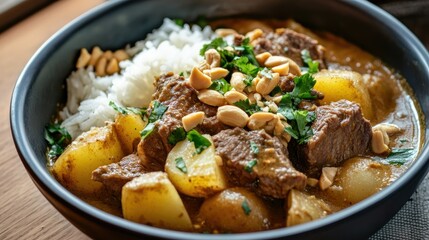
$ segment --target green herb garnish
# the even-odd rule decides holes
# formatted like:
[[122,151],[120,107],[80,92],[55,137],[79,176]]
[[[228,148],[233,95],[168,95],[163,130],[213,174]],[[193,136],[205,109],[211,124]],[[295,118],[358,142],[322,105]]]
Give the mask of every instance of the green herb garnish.
[[222,94],[223,95],[227,92],[231,90],[232,88],[232,87],[225,79],[221,78],[221,79],[214,80],[210,86],[209,89],[215,90]]
[[268,94],[272,97],[273,97],[277,94],[282,92],[281,88],[278,86],[277,86]]
[[71,136],[66,129],[61,127],[62,126],[58,123],[53,123],[55,124],[49,124],[49,125],[45,127],[44,136],[49,145],[48,150],[49,148],[48,155],[49,159],[54,159],[62,154],[64,150],[65,149],[63,148],[69,144],[71,140]]
[[291,112],[293,116],[292,120],[288,118],[290,126],[286,127],[285,130],[288,133],[301,144],[306,143],[313,135],[313,131],[311,128],[311,124],[315,119],[316,117],[314,112],[309,112],[305,110],[295,110]]
[[188,172],[187,169],[186,165],[183,158],[181,157],[179,157],[175,159],[176,167],[177,168],[184,173],[187,173]]
[[241,205],[243,210],[245,214],[245,215],[249,215],[251,213],[251,209],[246,199],[244,200],[243,201]]
[[248,87],[252,86],[253,82],[253,78],[254,79],[252,76],[246,75],[246,77],[243,82],[244,82],[247,87]]
[[183,19],[173,19],[174,23],[179,26],[182,27],[183,27],[185,23]]
[[201,50],[200,51],[200,55],[203,56],[204,56],[206,51],[210,49],[214,49],[217,50],[221,48],[227,47],[228,46],[226,42],[221,38],[216,38],[211,42],[207,44],[204,44]]
[[319,68],[319,62],[315,61],[313,61],[310,55],[310,52],[306,49],[305,49],[301,51],[301,56],[303,61],[308,67],[308,73],[315,73],[319,71],[318,66]]
[[258,105],[254,104],[250,104],[250,103],[249,99],[244,99],[246,100],[241,100],[234,103],[234,105],[245,111],[248,115],[252,115],[253,113],[261,111],[261,109]]
[[259,72],[260,68],[253,64],[248,61],[250,60],[246,57],[242,56],[240,57],[235,59],[232,63],[239,71],[247,75],[249,75],[253,77],[256,77],[257,73]]
[[203,16],[198,16],[196,22],[196,24],[202,28],[206,27],[208,24],[208,20]]
[[263,76],[269,79],[272,79],[273,77],[271,70],[265,67],[265,68],[262,69],[259,73]]
[[136,114],[142,116],[144,116],[146,113],[146,108],[128,107],[122,107],[118,105],[112,101],[109,101],[109,106],[110,106],[116,111],[124,115],[131,114]]
[[402,165],[409,161],[415,153],[415,149],[413,148],[393,148],[392,150],[385,160],[390,164],[398,165]]
[[259,152],[259,148],[257,144],[253,141],[250,141],[250,148],[252,153],[254,154],[258,154]]
[[200,134],[197,130],[193,129],[187,133],[187,139],[191,142],[193,142],[196,150],[196,153],[199,154],[210,146],[211,146],[211,142],[206,138]]
[[249,161],[245,167],[244,168],[245,171],[249,173],[251,173],[253,171],[253,167],[257,164],[257,160],[256,159],[252,159],[254,160]]
[[183,127],[179,127],[181,128],[176,128],[172,131],[168,137],[168,140],[169,144],[174,145],[178,142],[182,141],[182,140],[186,139],[186,132]]
[[168,108],[169,107],[165,106],[158,101],[154,101],[153,103],[153,107],[148,119],[148,123],[144,129],[140,132],[141,138],[144,139],[149,135],[152,133],[155,128],[155,122],[162,118],[163,115]]

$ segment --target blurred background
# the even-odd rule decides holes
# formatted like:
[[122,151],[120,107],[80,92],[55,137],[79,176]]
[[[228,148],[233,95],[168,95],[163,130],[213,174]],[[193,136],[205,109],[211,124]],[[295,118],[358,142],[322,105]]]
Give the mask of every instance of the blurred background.
[[[370,1],[386,10],[402,22],[418,36],[425,45],[428,50],[429,48],[429,0],[370,0]],[[0,0],[0,33],[26,17],[45,7],[56,0]]]

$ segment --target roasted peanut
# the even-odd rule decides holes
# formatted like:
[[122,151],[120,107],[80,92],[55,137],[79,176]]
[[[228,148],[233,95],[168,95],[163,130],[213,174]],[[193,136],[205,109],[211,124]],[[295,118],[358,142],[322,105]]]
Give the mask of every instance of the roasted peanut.
[[264,64],[265,66],[270,68],[284,64],[288,62],[288,58],[281,56],[271,56],[266,60]]
[[257,39],[263,35],[263,31],[260,29],[258,28],[254,30],[247,33],[246,36],[247,37],[248,37],[250,42],[251,42]]
[[96,66],[97,63],[99,59],[103,54],[103,51],[97,46],[95,46],[92,50],[91,54],[91,58],[89,62],[89,65],[92,66]]
[[212,67],[219,67],[220,65],[220,55],[217,51],[217,50],[214,49],[210,49],[205,52],[205,59],[208,64]]
[[242,92],[246,86],[245,82],[244,84],[245,76],[243,73],[239,72],[234,72],[231,77],[230,83],[232,87],[236,89],[237,91]]
[[307,178],[307,185],[311,186],[312,187],[316,187],[319,182],[319,180],[314,178],[309,178],[311,177]]
[[103,57],[101,57],[98,61],[95,69],[96,71],[96,75],[99,76],[104,76],[106,75],[106,71],[107,59]]
[[194,112],[182,117],[182,124],[185,130],[185,131],[189,131],[194,128],[198,125],[202,123],[204,119],[205,115],[205,113],[201,111],[199,112]]
[[109,50],[108,50],[104,52],[102,56],[103,57],[107,59],[108,60],[112,59],[113,57],[113,52]]
[[279,120],[278,116],[272,113],[264,112],[256,112],[249,117],[249,120],[247,124],[247,127],[252,130],[256,130],[263,129],[268,133],[272,134]]
[[289,67],[289,73],[291,73],[297,76],[301,76],[302,72],[301,74],[301,69],[297,63],[291,59],[290,58],[286,58],[288,59]]
[[202,102],[208,105],[213,106],[222,106],[226,104],[226,101],[224,96],[220,93],[214,90],[209,89],[205,89],[198,92],[198,99]]
[[277,73],[281,76],[286,76],[289,72],[289,62],[287,62],[287,63],[276,66],[271,69],[273,72]]
[[197,90],[200,90],[208,88],[212,83],[211,78],[200,71],[201,70],[197,67],[194,67],[191,72],[189,79],[189,82],[192,87]]
[[119,72],[119,66],[118,62],[115,58],[111,58],[113,59],[110,59],[106,69],[106,73],[109,75],[111,75],[115,73]]
[[266,95],[268,94],[278,85],[280,78],[278,73],[272,73],[272,78],[262,77],[264,78],[260,79],[256,86],[256,91],[262,95]]
[[221,37],[225,37],[229,35],[234,35],[238,33],[233,29],[227,28],[218,28],[220,29],[216,29],[215,33],[219,36]]
[[387,152],[389,149],[389,147],[385,144],[383,135],[382,131],[378,130],[374,130],[372,134],[371,144],[371,148],[374,153],[379,154]]
[[129,56],[124,50],[120,49],[118,50],[117,50],[113,53],[113,57],[117,59],[118,62],[128,59],[129,59]]
[[228,75],[229,71],[227,69],[219,67],[215,67],[213,68],[212,68],[208,71],[210,72],[209,75],[211,78],[211,80],[216,80],[224,77]]
[[255,56],[255,57],[259,64],[263,66],[265,62],[268,58],[272,56],[271,53],[267,52],[265,52],[260,54],[259,54]]
[[240,101],[241,100],[246,100],[247,98],[248,97],[244,94],[234,90],[232,90],[225,93],[224,96],[228,104],[232,105],[236,102]]
[[85,48],[82,48],[80,52],[80,55],[76,64],[76,68],[81,68],[86,67],[90,60],[91,56]]
[[333,184],[335,176],[337,172],[338,168],[334,167],[326,167],[322,168],[322,173],[320,177],[319,183],[319,187],[323,190],[327,189],[329,187]]
[[218,120],[226,125],[234,127],[245,127],[249,119],[248,115],[241,109],[235,106],[230,105],[226,105],[218,108],[217,114],[217,118]]

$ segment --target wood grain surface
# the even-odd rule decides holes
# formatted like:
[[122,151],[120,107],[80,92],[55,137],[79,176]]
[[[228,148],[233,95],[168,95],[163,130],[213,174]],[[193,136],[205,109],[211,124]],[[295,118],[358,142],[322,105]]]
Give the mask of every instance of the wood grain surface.
[[24,66],[40,46],[54,33],[69,22],[84,12],[103,2],[102,0],[62,0],[52,4],[4,32],[0,33],[0,165],[0,239],[4,240],[11,239],[90,239],[71,224],[45,199],[32,182],[18,156],[12,140],[9,121],[9,109],[11,94],[16,81]]

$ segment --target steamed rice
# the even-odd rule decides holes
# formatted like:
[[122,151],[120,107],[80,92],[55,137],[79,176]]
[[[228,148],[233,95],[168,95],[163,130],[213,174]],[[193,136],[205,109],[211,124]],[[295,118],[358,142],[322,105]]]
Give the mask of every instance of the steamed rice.
[[97,77],[92,67],[77,70],[70,75],[67,80],[67,91],[68,97],[66,105],[60,113],[60,117],[63,121],[61,126],[67,129],[73,139],[83,132],[94,126],[104,126],[106,121],[113,121],[117,114],[109,105],[110,100],[119,105],[130,107],[147,107],[151,100],[151,96],[154,91],[154,81],[156,77],[163,73],[170,71],[177,73],[188,71],[204,59],[198,54],[201,46],[214,38],[214,33],[209,26],[202,28],[196,25],[190,26],[186,24],[182,28],[169,19],[164,19],[163,25],[152,33],[144,40],[136,43],[134,47],[128,47],[127,52],[134,58],[120,63],[121,73],[103,77]]

